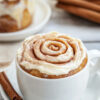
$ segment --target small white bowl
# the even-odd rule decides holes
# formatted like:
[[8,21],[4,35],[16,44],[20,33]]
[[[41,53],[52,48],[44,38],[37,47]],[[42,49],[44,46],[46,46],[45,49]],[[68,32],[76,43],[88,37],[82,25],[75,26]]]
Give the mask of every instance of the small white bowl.
[[31,25],[25,29],[15,32],[5,33],[0,33],[0,41],[16,41],[21,40],[27,37],[28,36],[29,36],[37,32],[45,26],[49,19],[51,15],[51,10],[48,4],[43,0],[37,0],[36,7],[35,15],[33,17],[33,21]]

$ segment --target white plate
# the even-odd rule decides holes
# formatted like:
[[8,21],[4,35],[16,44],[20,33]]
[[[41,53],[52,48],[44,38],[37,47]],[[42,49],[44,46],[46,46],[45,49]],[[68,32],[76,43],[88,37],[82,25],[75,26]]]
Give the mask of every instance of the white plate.
[[49,19],[51,15],[51,10],[48,4],[43,0],[36,0],[36,6],[35,15],[33,17],[33,21],[31,25],[27,28],[23,30],[15,32],[5,33],[0,33],[0,41],[16,41],[24,39],[24,38],[37,32],[43,28],[45,26]]

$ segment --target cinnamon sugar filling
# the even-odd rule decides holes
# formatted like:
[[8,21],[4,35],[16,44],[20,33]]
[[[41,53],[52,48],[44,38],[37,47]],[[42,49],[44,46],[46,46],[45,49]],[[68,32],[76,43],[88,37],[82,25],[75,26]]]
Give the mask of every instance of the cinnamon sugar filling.
[[43,78],[61,78],[70,76],[77,73],[78,72],[84,68],[87,63],[87,59],[88,59],[85,48],[81,41],[77,39],[70,37],[69,37],[65,35],[59,34],[55,32],[53,32],[48,34],[42,35],[36,35],[27,39],[23,42],[23,46],[22,47],[18,52],[18,62],[21,67],[27,72],[35,76]]

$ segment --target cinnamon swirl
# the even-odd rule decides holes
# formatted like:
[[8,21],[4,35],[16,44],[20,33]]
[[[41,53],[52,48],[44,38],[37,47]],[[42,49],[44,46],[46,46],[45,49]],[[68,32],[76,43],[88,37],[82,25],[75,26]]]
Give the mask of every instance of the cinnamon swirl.
[[0,32],[5,32],[3,33],[8,32],[13,32],[23,29],[27,27],[31,24],[33,16],[34,8],[34,0],[1,0],[0,3]]
[[52,32],[47,34],[41,35],[40,34],[32,36],[26,39],[23,43],[22,47],[20,48],[19,49],[17,53],[17,60],[22,69],[34,76],[36,76],[42,78],[46,78],[53,79],[67,77],[77,73],[84,68],[87,63],[87,56],[86,49],[83,44],[81,40],[74,38],[68,36],[64,34],[60,34],[56,32]]

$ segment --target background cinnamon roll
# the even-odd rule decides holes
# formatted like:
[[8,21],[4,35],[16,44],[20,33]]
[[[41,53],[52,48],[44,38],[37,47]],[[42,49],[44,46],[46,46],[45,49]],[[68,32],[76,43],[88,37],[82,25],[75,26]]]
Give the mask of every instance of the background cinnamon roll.
[[67,77],[77,73],[78,72],[84,68],[87,63],[87,56],[86,49],[83,44],[81,40],[70,37],[64,34],[60,34],[55,32],[53,32],[43,35],[35,35],[28,38],[24,41],[22,47],[18,50],[17,55],[17,60],[22,69],[34,76],[36,76],[42,78],[46,78],[53,79]]
[[12,32],[17,31],[23,29],[27,27],[31,24],[34,10],[34,0],[1,0],[0,3],[0,32]]

